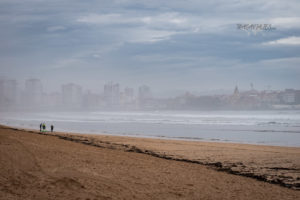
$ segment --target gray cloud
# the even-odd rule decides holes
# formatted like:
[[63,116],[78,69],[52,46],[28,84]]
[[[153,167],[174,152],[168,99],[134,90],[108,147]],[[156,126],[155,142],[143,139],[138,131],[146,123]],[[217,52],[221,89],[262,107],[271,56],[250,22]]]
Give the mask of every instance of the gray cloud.
[[[62,83],[70,81],[82,84],[86,87],[100,88],[91,85],[97,83],[101,84],[111,80],[127,85],[136,86],[143,83],[152,85],[156,90],[181,89],[204,90],[222,88],[230,88],[237,84],[247,87],[250,82],[256,82],[258,87],[263,88],[267,85],[273,85],[279,88],[290,87],[299,87],[299,58],[300,16],[299,12],[300,4],[297,0],[284,2],[278,0],[266,1],[259,0],[251,1],[209,1],[205,2],[195,0],[179,1],[166,1],[156,0],[150,1],[132,0],[98,1],[94,0],[82,1],[55,0],[51,1],[39,0],[1,0],[0,5],[0,43],[0,73],[8,77],[24,79],[28,77],[42,77],[48,85],[57,87]],[[255,34],[237,29],[237,23],[246,24],[271,24],[277,30],[269,31],[261,31]]]

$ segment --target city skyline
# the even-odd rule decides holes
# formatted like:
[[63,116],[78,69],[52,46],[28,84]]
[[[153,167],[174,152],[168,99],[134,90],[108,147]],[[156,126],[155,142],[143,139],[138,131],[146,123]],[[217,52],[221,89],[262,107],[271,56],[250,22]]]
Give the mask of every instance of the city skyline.
[[39,79],[27,79],[22,86],[15,80],[10,79],[8,80],[0,79],[0,109],[15,110],[38,110],[42,109],[63,110],[84,110],[88,109],[99,110],[154,110],[188,110],[192,109],[199,110],[245,110],[278,109],[300,109],[300,90],[295,89],[275,90],[256,90],[252,84],[250,90],[240,90],[236,84],[235,89],[229,94],[201,95],[187,91],[177,96],[161,97],[155,95],[150,87],[146,85],[141,85],[137,88],[127,87],[115,82],[110,81],[103,85],[101,92],[93,92],[88,88],[84,88],[80,85],[73,83],[68,83],[62,84],[60,89],[54,92],[50,92],[43,89],[43,82]]
[[46,93],[51,93],[60,92],[64,85],[73,84],[81,87],[82,91],[89,91],[95,93],[105,93],[105,86],[111,84],[118,85],[119,89],[125,90],[129,88],[138,91],[140,86],[147,86],[151,88],[152,92],[155,96],[163,98],[167,98],[176,96],[181,95],[187,92],[192,93],[196,95],[213,95],[232,94],[237,86],[241,91],[255,90],[260,91],[278,91],[286,89],[290,89],[299,90],[300,86],[291,87],[287,88],[276,88],[271,85],[266,85],[263,87],[257,87],[256,83],[251,82],[241,87],[241,85],[237,83],[232,85],[229,89],[220,88],[210,89],[209,87],[203,90],[199,89],[200,90],[194,90],[187,88],[184,90],[177,90],[177,92],[173,92],[173,88],[165,89],[166,94],[162,95],[158,92],[154,90],[152,86],[144,83],[140,83],[135,86],[123,84],[123,83],[115,80],[103,81],[99,81],[96,87],[89,87],[84,84],[83,85],[78,82],[74,81],[69,82],[65,81],[66,82],[57,83],[57,87],[50,89],[44,86],[48,83],[36,77],[32,77],[21,81],[17,79],[5,77],[0,77],[0,81],[15,82],[17,90],[26,91],[26,85],[28,81],[34,81],[32,80],[39,81],[41,85],[42,83],[41,90]]

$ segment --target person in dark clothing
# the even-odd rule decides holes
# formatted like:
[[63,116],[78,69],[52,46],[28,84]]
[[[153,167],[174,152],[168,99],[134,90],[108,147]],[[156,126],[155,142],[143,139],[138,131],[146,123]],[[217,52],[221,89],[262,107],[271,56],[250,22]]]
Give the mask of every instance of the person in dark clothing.
[[46,127],[45,123],[43,123],[42,127],[43,125],[43,131],[45,131]]
[[53,132],[54,128],[53,124],[52,126],[51,124],[51,132]]
[[40,125],[40,133],[42,129],[42,122]]

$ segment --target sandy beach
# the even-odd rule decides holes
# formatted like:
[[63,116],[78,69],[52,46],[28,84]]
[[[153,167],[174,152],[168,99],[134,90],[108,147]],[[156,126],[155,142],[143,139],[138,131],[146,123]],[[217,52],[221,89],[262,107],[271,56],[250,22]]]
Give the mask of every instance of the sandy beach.
[[92,135],[61,133],[40,133],[36,131],[12,128],[0,125],[0,199],[130,199],[300,199],[299,187],[300,173],[300,148],[205,142],[123,137],[100,135]]

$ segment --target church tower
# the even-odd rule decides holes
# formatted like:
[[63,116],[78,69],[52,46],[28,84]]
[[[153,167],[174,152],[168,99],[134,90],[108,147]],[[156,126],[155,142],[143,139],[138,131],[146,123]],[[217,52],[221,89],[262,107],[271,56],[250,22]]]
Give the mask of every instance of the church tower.
[[234,94],[232,95],[236,96],[239,96],[239,92],[238,87],[237,85],[234,90]]

